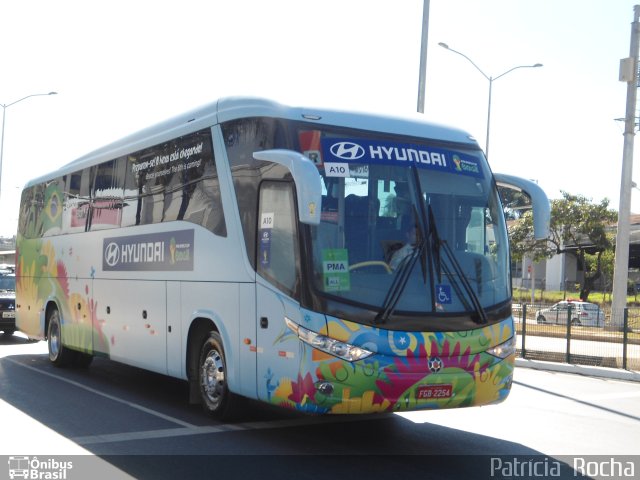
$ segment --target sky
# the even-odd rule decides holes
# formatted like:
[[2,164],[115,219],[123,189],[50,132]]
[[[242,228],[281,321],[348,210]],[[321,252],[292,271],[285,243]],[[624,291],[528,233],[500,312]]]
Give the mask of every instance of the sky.
[[[4,146],[0,196],[0,236],[15,235],[20,192],[26,182],[124,136],[191,109],[230,95],[260,96],[291,105],[366,111],[395,115],[413,115],[417,109],[423,0],[179,0],[113,0],[107,1],[46,0],[0,2],[0,105],[8,105],[27,96],[55,91],[57,95],[33,96],[5,108]],[[542,63],[542,68],[520,68],[492,81],[489,163],[494,172],[514,174],[537,181],[551,199],[561,197],[561,191],[583,195],[597,203],[607,197],[613,210],[618,206],[621,177],[624,123],[627,85],[618,79],[620,59],[629,56],[633,8],[640,0],[430,0],[424,119],[458,127],[470,132],[484,149],[486,140],[489,82],[467,59],[437,45],[441,41],[470,58],[486,76],[495,78],[514,67]],[[633,190],[631,210],[640,214],[640,190]],[[640,184],[639,166],[633,178]]]

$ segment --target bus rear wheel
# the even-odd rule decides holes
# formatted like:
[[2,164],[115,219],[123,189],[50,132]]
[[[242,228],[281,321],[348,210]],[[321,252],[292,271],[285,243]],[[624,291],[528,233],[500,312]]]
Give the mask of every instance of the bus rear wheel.
[[56,366],[61,367],[67,366],[73,361],[75,352],[63,346],[62,341],[62,334],[60,316],[58,309],[54,307],[49,312],[47,316],[48,329],[47,330],[47,340],[49,356],[49,360]]
[[201,402],[206,413],[213,417],[220,419],[229,420],[232,416],[232,411],[234,396],[229,389],[227,381],[227,367],[226,360],[221,338],[218,332],[212,331],[203,343],[200,350],[198,379]]

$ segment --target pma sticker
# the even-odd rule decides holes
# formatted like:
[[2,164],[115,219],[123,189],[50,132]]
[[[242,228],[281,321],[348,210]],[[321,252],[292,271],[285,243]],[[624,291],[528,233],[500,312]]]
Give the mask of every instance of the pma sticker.
[[350,290],[350,280],[348,256],[348,251],[345,249],[326,249],[322,251],[322,267],[324,288],[326,292],[339,291],[346,291]]

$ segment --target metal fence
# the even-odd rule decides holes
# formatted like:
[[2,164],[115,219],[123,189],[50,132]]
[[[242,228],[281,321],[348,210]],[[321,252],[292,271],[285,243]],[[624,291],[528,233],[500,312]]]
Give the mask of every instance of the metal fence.
[[640,308],[625,308],[621,313],[599,308],[595,311],[585,311],[574,307],[560,308],[556,305],[528,304],[513,304],[513,312],[518,338],[518,355],[524,359],[551,361],[574,364],[615,368],[640,371]]

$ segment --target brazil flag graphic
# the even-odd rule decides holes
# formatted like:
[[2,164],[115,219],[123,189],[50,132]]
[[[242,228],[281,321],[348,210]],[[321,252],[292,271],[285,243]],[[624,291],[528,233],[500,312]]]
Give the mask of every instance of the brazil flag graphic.
[[58,183],[59,182],[53,182],[47,186],[44,193],[44,206],[42,218],[43,228],[43,232],[45,233],[55,229],[60,229],[62,225],[62,196],[63,194]]

